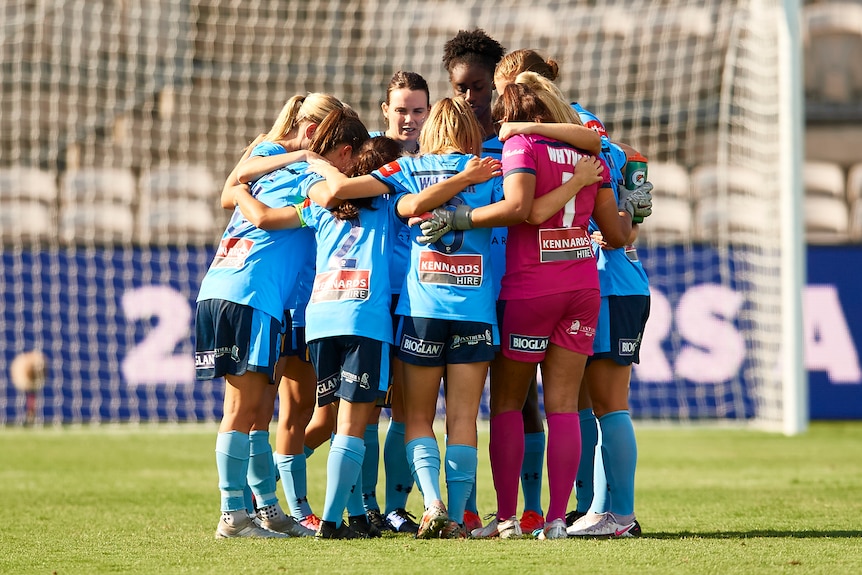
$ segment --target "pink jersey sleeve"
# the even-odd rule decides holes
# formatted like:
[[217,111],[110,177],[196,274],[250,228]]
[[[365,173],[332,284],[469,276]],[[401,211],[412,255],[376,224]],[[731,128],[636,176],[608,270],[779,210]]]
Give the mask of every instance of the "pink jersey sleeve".
[[502,159],[502,169],[504,176],[512,170],[535,172],[537,166],[532,147],[530,141],[524,135],[517,135],[510,138],[504,143]]

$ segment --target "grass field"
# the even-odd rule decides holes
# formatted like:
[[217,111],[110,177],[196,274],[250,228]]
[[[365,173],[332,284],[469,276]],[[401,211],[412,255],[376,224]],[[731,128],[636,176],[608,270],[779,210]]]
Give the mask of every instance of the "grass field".
[[[420,541],[400,536],[365,541],[265,540],[214,540],[213,533],[219,515],[214,458],[215,425],[116,426],[34,429],[0,428],[0,482],[5,512],[0,531],[0,572],[17,574],[180,573],[392,573],[595,574],[698,573],[732,574],[769,573],[862,573],[862,423],[814,423],[805,435],[793,438],[757,432],[725,429],[637,427],[640,451],[636,507],[645,537],[627,540],[507,541],[492,540]],[[320,511],[325,485],[325,448],[309,459],[310,501]],[[480,512],[493,512],[494,500],[486,454],[487,431],[480,434]],[[421,503],[415,492],[408,505],[418,516]]]

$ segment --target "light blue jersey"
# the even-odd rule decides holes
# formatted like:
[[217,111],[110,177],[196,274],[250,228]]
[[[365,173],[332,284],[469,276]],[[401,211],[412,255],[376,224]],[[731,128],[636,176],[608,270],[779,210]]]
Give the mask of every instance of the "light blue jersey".
[[[495,298],[499,295],[502,277],[505,273],[506,263],[505,249],[508,232],[508,228],[504,227],[492,228],[491,247],[491,257],[493,264],[493,281],[495,292]],[[482,156],[495,158],[502,161],[503,144],[495,134],[485,139],[483,143]]]
[[[425,245],[418,242],[419,226],[413,226],[410,231],[410,260],[404,289],[401,294],[396,311],[398,315],[427,318],[483,322],[496,326],[495,298],[490,250],[491,229],[487,228],[450,232],[433,244]],[[390,188],[396,204],[406,194],[419,192],[462,171],[472,156],[460,154],[427,154],[416,157],[403,157],[373,172],[374,176]],[[502,199],[502,178],[496,177],[484,183],[468,187],[452,198],[446,205],[466,204],[474,208],[490,204]]]
[[[285,310],[290,308],[298,274],[308,265],[307,256],[314,251],[314,233],[307,229],[262,230],[250,223],[237,207],[221,239],[215,256],[202,282],[197,301],[221,299],[261,310],[282,322]],[[251,194],[263,203],[274,208],[289,206],[304,201],[307,188],[302,183],[309,178],[304,161],[274,171],[258,179],[251,187]]]
[[371,208],[361,208],[358,217],[350,220],[339,220],[330,211],[309,200],[304,202],[300,213],[305,224],[315,230],[317,241],[316,273],[310,299],[306,309],[306,338],[309,342],[322,338],[347,335],[361,336],[392,344],[393,340],[390,306],[391,296],[387,253],[385,244],[390,222],[390,203],[385,197],[375,197]]
[[[650,295],[648,278],[633,246],[613,250],[600,249],[594,242],[593,247],[597,255],[597,265],[599,273],[600,289],[602,297],[613,296]],[[571,106],[579,115],[584,125],[596,131],[601,136],[602,150],[600,157],[609,167],[611,182],[617,201],[619,200],[619,187],[623,185],[622,169],[626,162],[626,154],[620,147],[610,141],[603,123],[593,114],[574,102]],[[590,232],[596,231],[598,227],[592,219],[590,225]]]

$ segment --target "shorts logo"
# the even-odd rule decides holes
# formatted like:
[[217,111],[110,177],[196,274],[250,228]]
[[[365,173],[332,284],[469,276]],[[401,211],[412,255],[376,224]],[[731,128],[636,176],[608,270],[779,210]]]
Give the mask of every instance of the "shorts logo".
[[488,345],[493,345],[492,335],[489,329],[482,334],[476,334],[467,336],[453,335],[450,345],[450,349],[456,349],[463,345],[474,346],[480,343],[484,342]]
[[529,336],[523,335],[511,334],[509,341],[509,349],[513,351],[519,351],[529,353],[541,353],[547,350],[549,343],[549,337]]
[[577,334],[580,330],[581,325],[579,320],[574,320],[571,325],[567,330],[567,333],[571,335]]
[[402,338],[400,349],[405,352],[418,357],[433,358],[437,358],[441,356],[443,348],[443,343],[439,342],[428,342],[405,334]]
[[334,374],[324,379],[317,382],[317,393],[319,397],[330,395],[339,387],[340,379],[339,374]]
[[353,383],[366,390],[370,389],[369,382],[370,378],[368,373],[363,373],[359,375],[345,371],[342,371],[342,376],[343,380],[349,382]]
[[215,365],[215,351],[207,351],[203,352],[195,352],[195,369],[202,369],[213,368]]
[[619,356],[633,356],[637,350],[640,342],[639,339],[619,339]]

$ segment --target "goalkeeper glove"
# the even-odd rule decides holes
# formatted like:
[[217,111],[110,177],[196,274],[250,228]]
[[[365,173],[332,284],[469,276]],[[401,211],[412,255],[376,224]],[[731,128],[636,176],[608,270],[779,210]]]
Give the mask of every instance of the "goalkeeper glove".
[[620,188],[620,200],[618,206],[618,210],[627,212],[631,217],[634,222],[639,222],[652,213],[652,197],[651,193],[653,186],[650,182],[646,182],[633,190],[626,188]]
[[418,239],[419,243],[427,244],[436,242],[446,233],[453,230],[467,230],[473,228],[472,219],[472,208],[463,204],[454,207],[450,206],[438,207],[431,212],[431,217],[422,221],[420,227],[422,234]]

